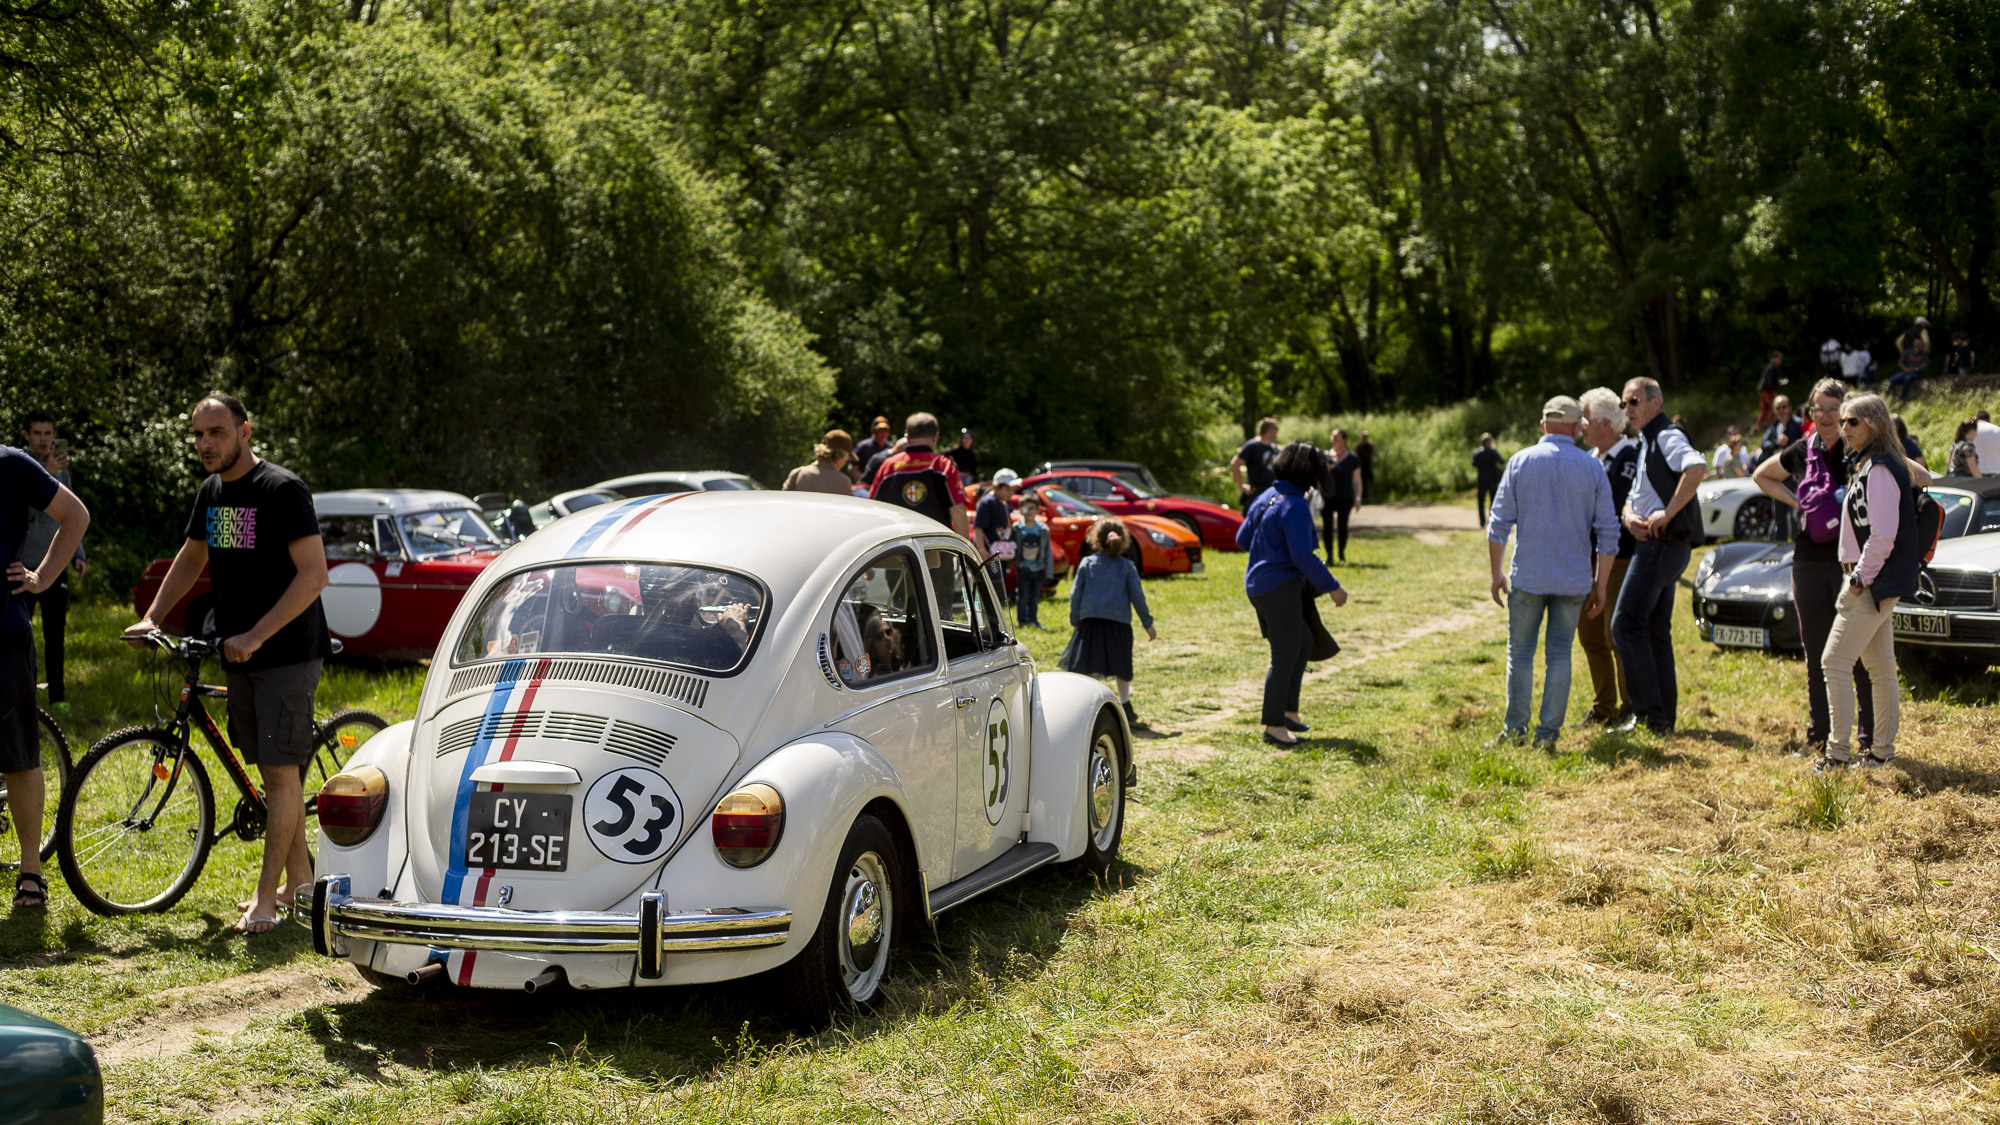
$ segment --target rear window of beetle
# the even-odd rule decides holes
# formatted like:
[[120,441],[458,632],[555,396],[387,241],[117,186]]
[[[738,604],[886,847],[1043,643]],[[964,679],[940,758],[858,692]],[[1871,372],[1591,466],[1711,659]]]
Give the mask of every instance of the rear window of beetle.
[[454,664],[541,654],[608,655],[656,661],[723,675],[741,668],[762,624],[765,596],[760,584],[744,575],[702,567],[629,563],[592,563],[553,566],[512,574],[489,591],[454,648]]

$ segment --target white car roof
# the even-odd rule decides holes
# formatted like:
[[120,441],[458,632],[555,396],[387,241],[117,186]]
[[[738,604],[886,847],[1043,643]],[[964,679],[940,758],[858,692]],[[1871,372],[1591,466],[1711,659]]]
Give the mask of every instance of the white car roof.
[[926,516],[880,501],[824,494],[774,491],[699,491],[636,498],[590,508],[558,520],[510,549],[503,561],[507,572],[572,561],[672,562],[716,567],[744,573],[763,582],[778,601],[786,602],[807,586],[813,574],[829,564],[842,573],[877,546],[912,535],[953,536],[950,528]]
[[1939,540],[1931,564],[1934,567],[1964,570],[1982,570],[2000,572],[2000,532],[1989,532],[1979,534]]
[[393,515],[464,508],[477,509],[477,505],[466,495],[438,490],[390,488],[386,489],[357,489],[314,493],[314,506],[318,516]]
[[710,470],[706,471],[662,471],[633,474],[599,482],[590,488],[595,489],[623,490],[632,487],[666,482],[682,484],[694,489],[702,488],[706,482],[718,479],[750,479],[745,474],[728,471]]

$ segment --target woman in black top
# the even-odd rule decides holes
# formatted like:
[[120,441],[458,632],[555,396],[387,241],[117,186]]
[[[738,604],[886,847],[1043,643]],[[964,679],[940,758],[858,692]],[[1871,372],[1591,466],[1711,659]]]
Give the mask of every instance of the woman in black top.
[[1973,438],[1977,430],[1977,419],[1966,419],[1958,425],[1949,451],[1946,475],[1956,477],[1971,477],[1981,475]]
[[1335,562],[1336,538],[1338,549],[1338,561],[1344,563],[1351,511],[1362,501],[1362,460],[1348,445],[1344,431],[1337,429],[1331,432],[1326,472],[1320,488],[1324,504],[1322,515],[1322,540],[1328,563]]

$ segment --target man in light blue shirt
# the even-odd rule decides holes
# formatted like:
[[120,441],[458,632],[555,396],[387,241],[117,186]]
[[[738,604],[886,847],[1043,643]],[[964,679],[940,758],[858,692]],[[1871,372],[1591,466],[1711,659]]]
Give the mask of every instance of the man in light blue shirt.
[[[1547,618],[1543,699],[1534,735],[1536,747],[1553,752],[1565,717],[1570,688],[1572,647],[1581,614],[1600,615],[1617,548],[1619,528],[1608,478],[1602,466],[1575,442],[1583,414],[1577,399],[1560,395],[1544,404],[1541,441],[1516,453],[1507,465],[1492,504],[1488,526],[1492,598],[1508,610],[1507,708],[1500,742],[1526,740],[1533,690],[1533,667],[1538,633]],[[1501,575],[1501,560],[1510,533],[1518,527],[1519,538],[1507,577]]]

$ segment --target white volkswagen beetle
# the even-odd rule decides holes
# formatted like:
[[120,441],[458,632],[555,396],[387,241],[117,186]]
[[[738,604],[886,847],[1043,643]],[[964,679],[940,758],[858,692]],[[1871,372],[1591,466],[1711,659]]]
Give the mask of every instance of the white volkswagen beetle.
[[631,499],[571,515],[505,552],[465,596],[437,648],[414,720],[390,727],[364,745],[320,794],[320,878],[298,894],[296,915],[321,953],[352,960],[373,983],[443,981],[483,988],[648,986],[713,981],[780,969],[788,997],[809,1018],[872,1001],[901,943],[938,913],[1050,863],[1070,860],[1102,871],[1118,850],[1133,767],[1130,733],[1111,694],[1089,677],[1038,671],[1011,633],[992,582],[963,539],[925,518],[874,501],[783,492],[696,492]]

